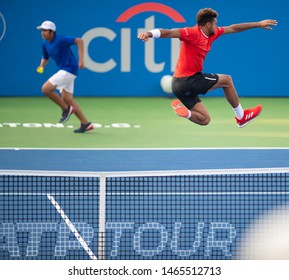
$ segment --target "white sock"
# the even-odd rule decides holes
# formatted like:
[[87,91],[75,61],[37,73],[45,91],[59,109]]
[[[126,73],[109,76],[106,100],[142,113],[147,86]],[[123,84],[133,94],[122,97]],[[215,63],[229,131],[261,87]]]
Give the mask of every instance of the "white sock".
[[185,118],[190,119],[191,115],[191,111],[189,109],[188,112],[189,113],[187,117]]
[[233,108],[234,111],[236,116],[239,120],[243,118],[244,112],[244,111],[240,103],[236,108]]

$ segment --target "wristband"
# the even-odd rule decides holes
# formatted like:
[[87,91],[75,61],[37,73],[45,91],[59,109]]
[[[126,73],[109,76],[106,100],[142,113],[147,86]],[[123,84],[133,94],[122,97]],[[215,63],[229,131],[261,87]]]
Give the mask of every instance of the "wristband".
[[160,38],[161,37],[161,33],[160,29],[154,29],[149,31],[152,33],[152,38]]

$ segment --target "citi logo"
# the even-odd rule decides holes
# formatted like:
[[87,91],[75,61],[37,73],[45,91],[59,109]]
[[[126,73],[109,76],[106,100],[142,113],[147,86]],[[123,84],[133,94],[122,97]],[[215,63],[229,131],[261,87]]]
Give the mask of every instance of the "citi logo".
[[[132,41],[137,41],[137,35],[142,32],[156,28],[155,23],[155,13],[165,15],[175,22],[180,23],[187,22],[179,12],[164,4],[153,2],[146,2],[133,6],[121,13],[115,21],[117,23],[127,23],[134,17],[143,13],[152,13],[152,15],[145,19],[144,26],[132,31],[132,28],[121,28],[118,33],[111,29],[106,27],[96,27],[87,31],[82,37],[84,41],[84,57],[86,68],[94,72],[101,73],[110,72],[116,68],[121,72],[132,72],[132,52],[139,59],[138,53],[142,53],[144,47],[144,66],[149,72],[156,73],[163,72],[166,62],[155,62],[155,41],[151,40],[145,44],[140,45],[138,51],[132,51]],[[96,39],[104,39],[108,41],[108,45],[114,41],[120,40],[119,50],[115,50],[110,54],[105,54],[105,61],[99,61],[94,57],[90,55],[92,52],[102,53],[102,50],[97,50],[90,48],[90,43]],[[170,68],[173,72],[179,52],[179,40],[170,39]]]
[[176,22],[185,22],[185,19],[177,11],[166,5],[158,3],[152,2],[146,2],[148,3],[144,3],[136,5],[130,8],[120,15],[116,21],[117,22],[127,22],[128,20],[136,15],[146,12],[157,12],[166,15]]

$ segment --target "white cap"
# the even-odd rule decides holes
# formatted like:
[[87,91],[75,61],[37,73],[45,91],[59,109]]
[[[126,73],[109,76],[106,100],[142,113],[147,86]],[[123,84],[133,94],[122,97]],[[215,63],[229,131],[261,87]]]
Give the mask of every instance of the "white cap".
[[45,21],[39,26],[37,26],[37,29],[41,29],[50,30],[56,31],[56,26],[53,22],[49,21]]

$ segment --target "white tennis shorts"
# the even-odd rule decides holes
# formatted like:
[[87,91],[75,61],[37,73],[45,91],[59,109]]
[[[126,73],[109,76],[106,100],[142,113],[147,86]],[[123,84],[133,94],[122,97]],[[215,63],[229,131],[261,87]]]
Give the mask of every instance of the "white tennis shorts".
[[64,90],[72,94],[73,94],[74,90],[74,81],[76,77],[76,75],[74,75],[64,70],[60,70],[52,76],[47,80],[61,92]]

